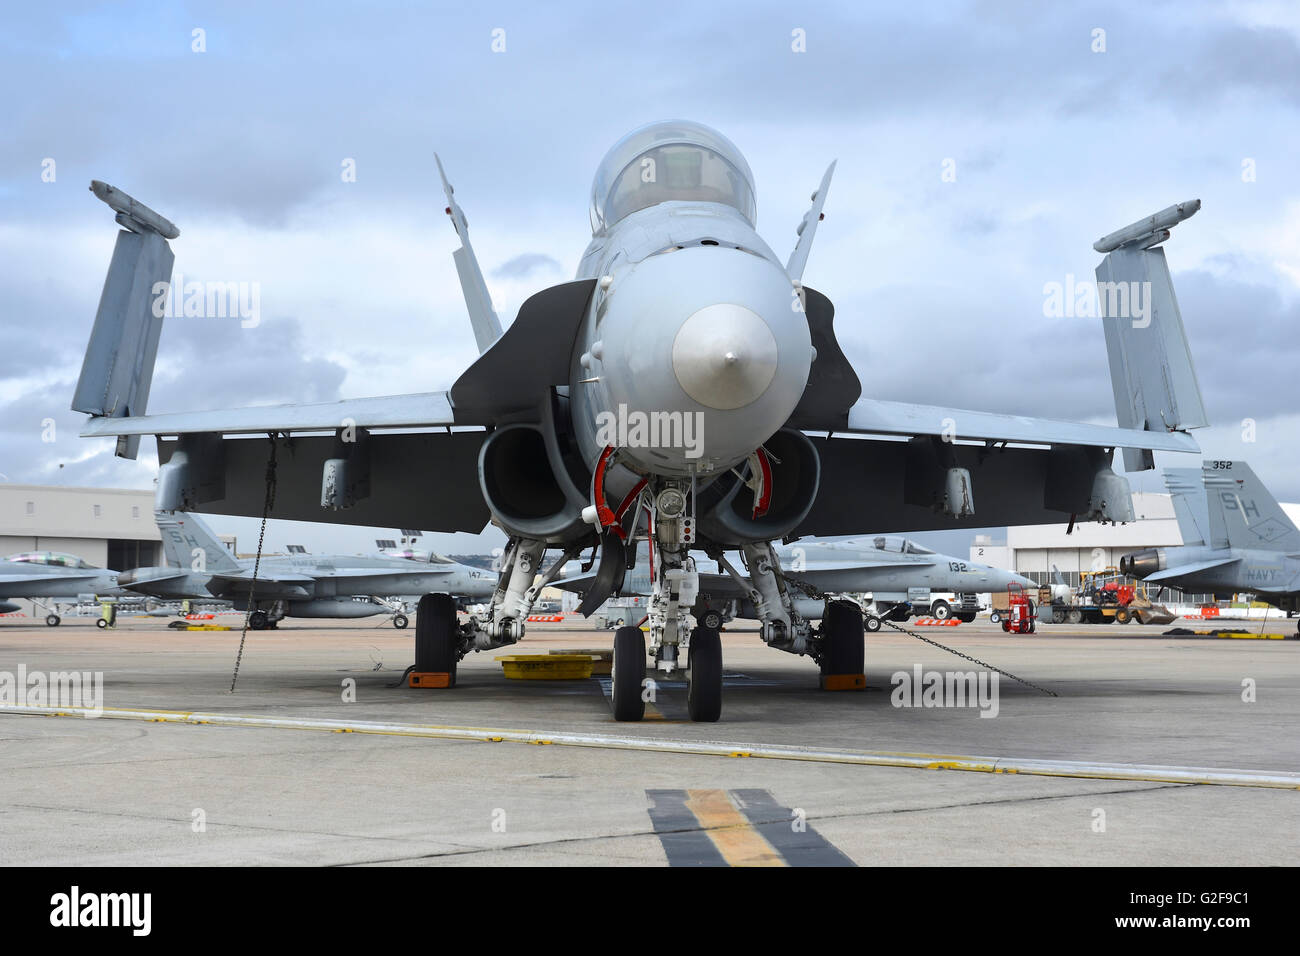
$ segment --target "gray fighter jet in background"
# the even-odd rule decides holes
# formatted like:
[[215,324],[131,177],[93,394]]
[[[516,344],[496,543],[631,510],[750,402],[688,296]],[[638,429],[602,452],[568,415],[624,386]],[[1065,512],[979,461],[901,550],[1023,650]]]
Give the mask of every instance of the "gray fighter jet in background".
[[[830,541],[808,541],[777,549],[786,580],[794,585],[794,610],[807,620],[822,620],[826,602],[816,595],[848,596],[853,599],[870,592],[877,614],[902,621],[913,615],[973,621],[976,615],[975,594],[1006,591],[1013,584],[1026,589],[1036,587],[1030,579],[1009,571],[933,551],[903,536],[882,535],[865,538]],[[701,591],[693,614],[698,620],[724,622],[733,618],[758,618],[754,596],[744,576],[732,577],[720,566],[710,571],[708,558],[695,556]],[[653,595],[648,548],[640,547],[635,567],[628,572],[618,596]],[[553,586],[583,595],[595,575],[563,575]],[[879,618],[869,614],[865,618],[868,630],[879,630]],[[959,595],[958,605],[932,594],[948,592]],[[740,563],[741,555],[730,554],[727,560]]]
[[[357,618],[392,612],[394,608],[377,598],[433,593],[446,594],[458,605],[491,596],[497,581],[493,572],[458,564],[430,552],[409,552],[402,556],[361,556],[294,554],[261,559],[249,626],[257,630],[275,626],[283,617],[312,618]],[[137,568],[117,575],[118,583],[127,590],[165,599],[216,599],[230,601],[239,610],[248,610],[249,586],[253,576],[254,559],[236,559],[200,519],[187,513],[155,512],[168,567]],[[405,614],[394,614],[395,627],[407,626]]]
[[[62,621],[56,609],[58,604],[109,597],[134,596],[120,587],[119,572],[95,567],[75,555],[49,551],[34,551],[13,554],[0,561],[0,598],[36,599],[70,599],[56,602],[56,608],[46,613],[45,624],[56,627]],[[2,614],[19,608],[7,601]]]
[[[862,615],[834,614],[815,627],[800,611],[773,542],[820,536],[1133,518],[1129,483],[1111,469],[1115,449],[1123,449],[1127,469],[1152,468],[1154,450],[1198,452],[1187,430],[1207,423],[1163,251],[1170,229],[1199,210],[1200,200],[1177,204],[1094,243],[1118,425],[1112,427],[890,401],[866,394],[836,340],[831,300],[801,281],[835,168],[827,169],[798,228],[794,250],[782,260],[756,232],[755,182],[744,156],[723,134],[697,123],[671,120],[637,128],[614,145],[597,168],[591,194],[592,238],[574,279],[533,294],[504,333],[469,241],[466,218],[443,175],[447,212],[462,246],[453,254],[480,355],[448,390],[346,401],[146,415],[162,320],[152,305],[170,278],[176,225],[102,181],[91,185],[122,225],[71,407],[91,415],[84,437],[117,436],[117,454],[135,458],[141,435],[159,440],[158,508],[304,520],[477,533],[490,520],[509,536],[489,613],[460,625],[449,594],[421,598],[415,646],[416,670],[453,674],[464,654],[517,642],[541,589],[585,550],[594,549],[596,576],[580,610],[591,613],[621,586],[633,541],[652,539],[656,572],[649,616],[649,653],[660,670],[686,669],[690,717],[715,721],[721,713],[722,664],[719,634],[690,615],[701,587],[691,550],[704,551],[753,592],[764,643],[857,674],[863,670]],[[641,630],[627,626],[615,633],[613,709],[618,720],[641,720],[647,647]],[[745,555],[745,575],[722,555],[737,550]],[[888,317],[854,315],[849,320],[863,329]]]
[[1165,474],[1183,541],[1182,547],[1147,549],[1122,556],[1119,570],[1152,583],[1172,585],[1186,591],[1213,592],[1216,597],[1248,592],[1290,615],[1300,609],[1300,532],[1249,466],[1243,461],[1204,461],[1199,475],[1194,469],[1168,469]]

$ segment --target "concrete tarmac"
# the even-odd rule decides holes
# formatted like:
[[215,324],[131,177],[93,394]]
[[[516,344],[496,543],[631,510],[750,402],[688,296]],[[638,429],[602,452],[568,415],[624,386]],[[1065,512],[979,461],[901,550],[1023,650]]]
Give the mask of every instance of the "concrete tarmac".
[[[14,619],[0,621],[0,692],[6,673],[102,672],[104,708],[486,729],[475,739],[57,716],[0,713],[0,864],[528,865],[1294,864],[1300,842],[1300,790],[1088,777],[851,765],[823,759],[828,750],[917,754],[1001,758],[1007,767],[1034,760],[1289,773],[1300,771],[1300,641],[1162,637],[1162,628],[1048,625],[1032,636],[1007,635],[987,622],[915,631],[1042,687],[1043,691],[1000,676],[995,699],[937,706],[901,706],[901,686],[919,672],[989,671],[911,636],[888,631],[867,635],[865,692],[821,692],[813,662],[766,648],[746,621],[724,634],[725,689],[722,721],[698,725],[687,720],[681,677],[660,681],[648,720],[635,724],[613,722],[603,681],[508,681],[496,656],[611,645],[612,636],[575,617],[560,624],[533,624],[520,646],[468,656],[452,691],[390,687],[413,658],[413,634],[369,621],[285,621],[277,631],[249,632],[236,693],[228,693],[240,631],[176,632],[157,618],[124,618],[113,631],[73,618],[56,628]],[[807,747],[811,759],[784,760],[489,741],[492,729],[648,741],[713,742],[740,754],[752,747]]]

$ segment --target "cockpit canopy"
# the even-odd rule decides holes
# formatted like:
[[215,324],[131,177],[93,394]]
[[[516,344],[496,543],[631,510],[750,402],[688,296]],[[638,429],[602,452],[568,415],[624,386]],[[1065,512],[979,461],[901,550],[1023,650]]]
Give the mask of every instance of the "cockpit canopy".
[[4,560],[8,562],[81,569],[88,569],[94,567],[78,557],[67,553],[46,551],[48,552],[25,552],[8,556]]
[[934,552],[911,540],[900,536],[877,536],[871,539],[872,545],[875,549],[897,553],[918,554],[933,554]]
[[593,183],[591,206],[592,233],[599,233],[635,211],[666,201],[720,202],[737,210],[752,227],[755,221],[755,200],[752,174],[742,154],[726,137],[709,127],[689,121],[677,120],[648,124],[628,134],[608,152],[599,167]]

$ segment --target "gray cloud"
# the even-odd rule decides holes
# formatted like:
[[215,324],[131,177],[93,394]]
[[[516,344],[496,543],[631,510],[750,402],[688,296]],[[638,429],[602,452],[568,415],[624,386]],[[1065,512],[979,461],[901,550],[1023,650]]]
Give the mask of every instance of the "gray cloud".
[[538,272],[561,272],[560,263],[551,256],[539,253],[529,253],[513,257],[492,270],[492,276],[502,278],[526,278]]

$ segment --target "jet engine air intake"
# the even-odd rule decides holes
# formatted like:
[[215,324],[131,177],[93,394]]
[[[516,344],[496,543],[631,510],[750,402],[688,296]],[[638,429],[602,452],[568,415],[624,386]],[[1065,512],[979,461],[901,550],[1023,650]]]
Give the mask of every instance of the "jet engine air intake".
[[560,543],[591,531],[582,521],[581,508],[573,504],[584,497],[573,488],[569,495],[561,482],[570,483],[569,475],[556,473],[548,461],[545,435],[537,425],[515,424],[497,430],[484,442],[480,451],[478,468],[481,490],[490,509],[508,534]]
[[720,495],[711,507],[702,502],[705,514],[700,529],[708,537],[726,541],[768,541],[788,535],[807,516],[816,498],[820,483],[820,458],[811,441],[798,430],[782,428],[764,444],[772,470],[771,496],[766,512],[754,518],[754,497],[747,484],[733,475],[710,486],[707,495]]

